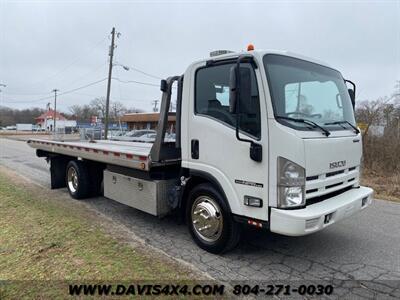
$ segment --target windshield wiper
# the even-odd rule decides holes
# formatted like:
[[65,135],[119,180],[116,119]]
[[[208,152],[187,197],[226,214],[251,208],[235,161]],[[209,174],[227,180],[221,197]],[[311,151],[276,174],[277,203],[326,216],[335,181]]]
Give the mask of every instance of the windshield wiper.
[[313,128],[317,128],[321,130],[324,134],[324,135],[328,137],[331,134],[330,131],[329,131],[316,123],[312,121],[304,119],[300,119],[283,116],[275,116],[276,118],[281,119],[287,120],[300,123],[304,123],[309,125],[313,127]]
[[[358,128],[349,122],[345,120],[341,121],[338,121],[325,123],[324,125],[336,125],[347,124],[354,130],[356,134],[359,134],[360,132]],[[343,128],[345,128],[344,126]]]

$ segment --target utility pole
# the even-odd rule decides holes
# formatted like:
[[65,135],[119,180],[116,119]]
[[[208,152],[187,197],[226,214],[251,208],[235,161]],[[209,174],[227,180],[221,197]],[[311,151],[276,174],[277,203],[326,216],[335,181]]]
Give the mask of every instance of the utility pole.
[[153,111],[153,112],[157,112],[158,110],[157,103],[158,105],[159,100],[155,100],[151,103],[154,104]]
[[109,63],[108,82],[107,87],[106,106],[105,121],[105,137],[103,138],[107,139],[108,134],[109,116],[109,106],[110,100],[111,80],[112,75],[113,59],[114,50],[115,34],[115,27],[112,28],[111,37],[111,44],[109,54],[110,58]]
[[[0,87],[5,87],[3,88],[7,87],[7,85],[2,83],[0,83]],[[0,104],[2,101],[2,95],[0,94]],[[2,92],[2,89],[0,89],[0,93]],[[1,120],[0,122],[1,124]]]
[[51,92],[54,92],[54,110],[53,125],[53,131],[56,132],[56,110],[57,96],[57,92],[60,90],[56,89],[55,89]]

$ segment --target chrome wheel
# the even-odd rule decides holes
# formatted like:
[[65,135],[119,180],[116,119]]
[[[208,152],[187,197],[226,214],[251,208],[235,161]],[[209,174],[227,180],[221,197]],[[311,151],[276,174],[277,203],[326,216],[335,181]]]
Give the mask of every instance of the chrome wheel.
[[67,175],[67,181],[69,190],[73,193],[74,193],[77,191],[78,187],[78,175],[76,169],[72,167],[71,166],[68,170]]
[[223,219],[220,207],[215,200],[207,196],[200,196],[194,201],[191,212],[191,217],[193,225],[194,230],[199,237],[205,241],[209,242],[213,242],[217,241],[220,237],[222,233],[223,225]]

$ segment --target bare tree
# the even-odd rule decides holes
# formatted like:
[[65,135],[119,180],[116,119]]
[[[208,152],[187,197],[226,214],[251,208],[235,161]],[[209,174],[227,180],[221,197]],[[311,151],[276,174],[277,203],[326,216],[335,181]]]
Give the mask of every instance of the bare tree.
[[114,120],[115,121],[119,120],[119,119],[122,115],[126,113],[127,109],[121,102],[111,102],[110,113],[110,118]]
[[8,107],[2,106],[0,106],[0,125],[3,126],[14,125],[18,123],[26,123],[35,124],[36,122],[36,118],[42,114],[45,110],[40,108],[18,109],[13,109]]
[[96,98],[91,101],[90,104],[89,104],[92,109],[97,112],[96,116],[97,115],[100,113],[103,118],[106,114],[106,98],[104,97],[98,97],[100,98]]
[[96,116],[98,115],[98,111],[97,111],[90,106],[88,105],[74,105],[68,108],[74,118],[78,121],[85,122],[90,122],[92,116]]
[[381,121],[381,117],[386,103],[387,103],[388,98],[379,98],[378,100],[370,101],[364,101],[360,103],[357,107],[356,112],[356,117],[358,122],[365,123],[366,127],[363,133],[364,136],[368,135],[368,132],[371,125],[377,124]]

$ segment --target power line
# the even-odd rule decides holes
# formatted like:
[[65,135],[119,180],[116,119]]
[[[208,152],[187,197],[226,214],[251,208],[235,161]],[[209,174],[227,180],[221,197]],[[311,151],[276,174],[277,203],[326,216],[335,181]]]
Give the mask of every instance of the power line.
[[[81,86],[80,87],[69,90],[66,91],[58,94],[58,96],[59,96],[75,92],[76,91],[86,88],[104,81],[108,79],[107,78],[103,78],[103,79],[97,81]],[[14,104],[23,103],[34,103],[49,99],[53,98],[53,96],[47,96],[49,97],[44,97],[39,99],[28,101],[2,101],[5,103],[16,103]]]
[[1,101],[4,103],[13,103],[17,104],[20,103],[34,103],[43,101],[49,99],[53,98],[53,96],[49,96],[41,98],[35,100],[25,101]]
[[147,76],[150,77],[161,80],[164,79],[160,77],[149,73],[141,70],[139,69],[128,65],[127,68],[128,66],[130,70],[131,69],[137,72]]
[[[79,81],[84,78],[88,75],[94,72],[99,70],[101,67],[105,66],[105,63],[102,63],[102,64],[98,66],[94,69],[90,70],[89,72],[85,73],[69,83],[68,82],[68,86],[69,86]],[[4,95],[17,96],[36,96],[47,95],[51,93],[52,92],[47,92],[49,93],[4,93]]]
[[4,95],[19,96],[38,96],[47,95],[51,93],[52,92],[47,92],[49,93],[4,93]]
[[[66,91],[58,94],[58,96],[59,96],[71,93],[91,86],[104,81],[108,79],[107,78],[103,78],[103,79],[90,83],[80,87],[69,90]],[[16,103],[14,104],[23,103],[35,103],[54,98],[52,97],[54,96],[46,96],[48,97],[43,97],[38,99],[27,101],[3,101],[1,102],[8,103]],[[122,83],[132,83],[150,86],[159,87],[159,85],[146,82],[137,81],[131,80],[125,81],[115,77],[112,77],[112,79],[118,81]]]
[[[53,75],[46,77],[42,80],[38,81],[32,85],[38,85],[38,84],[48,80],[57,76],[62,73],[69,68],[78,62],[82,59],[82,56],[79,56],[75,59],[69,64],[62,68],[58,71],[53,74]],[[91,47],[85,54],[91,53],[97,46],[104,42],[107,38],[107,36],[103,38],[98,42]]]
[[122,83],[134,83],[143,85],[159,87],[161,86],[159,84],[155,84],[151,83],[138,81],[132,80],[125,81],[115,77],[112,77],[112,79],[118,81]]
[[103,79],[90,83],[85,85],[68,91],[58,94],[59,95],[63,95],[71,93],[91,86],[104,81],[108,79],[107,78],[103,78]]
[[98,71],[98,70],[103,67],[108,63],[103,62],[102,64],[97,66],[93,69],[88,72],[84,73],[83,75],[76,78],[72,81],[67,84],[67,86],[69,86],[78,82],[82,79],[89,75],[90,74],[91,74]]

